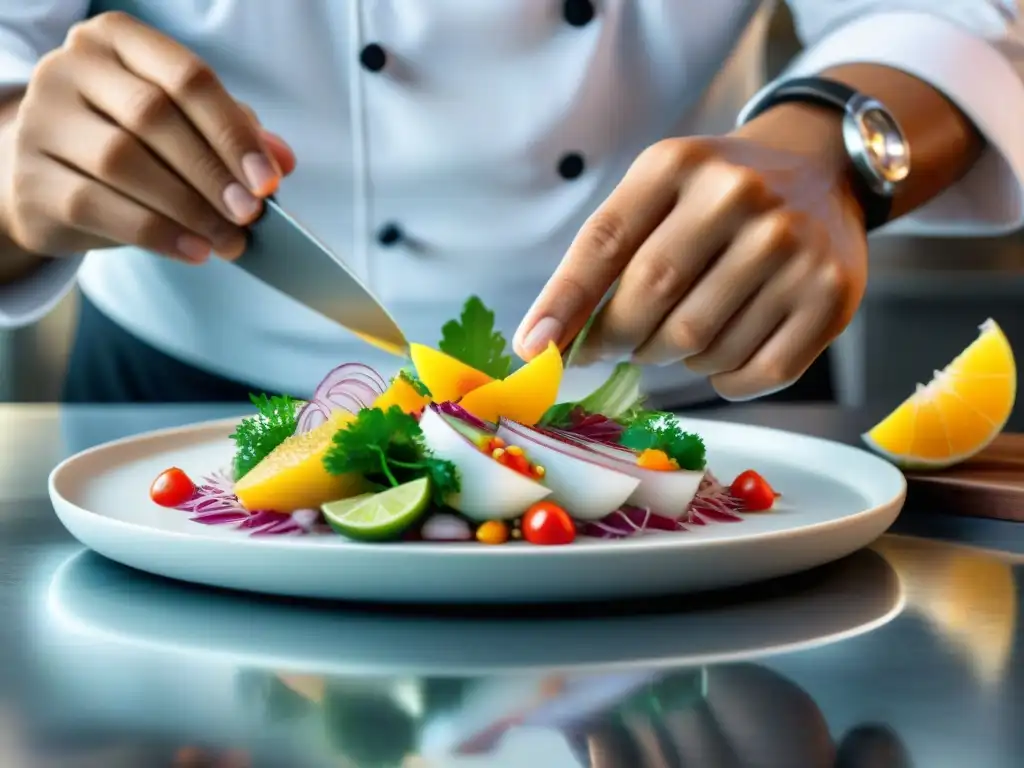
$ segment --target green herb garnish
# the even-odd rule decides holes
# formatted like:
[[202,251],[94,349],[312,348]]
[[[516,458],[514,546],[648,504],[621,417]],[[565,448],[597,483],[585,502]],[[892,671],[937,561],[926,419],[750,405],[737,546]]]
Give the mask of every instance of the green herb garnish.
[[451,320],[442,326],[442,338],[438,346],[439,350],[476,369],[496,379],[503,379],[510,373],[512,360],[506,353],[506,340],[502,334],[494,329],[495,315],[477,296],[471,296],[465,304],[459,320]]
[[367,480],[386,486],[394,486],[426,476],[430,480],[432,499],[439,506],[444,506],[446,497],[461,490],[456,467],[449,461],[435,458],[424,442],[422,431],[415,417],[405,413],[396,405],[385,412],[378,408],[362,409],[354,420],[339,430],[333,437],[333,444],[324,457],[324,466],[330,474],[361,473]]
[[582,400],[555,404],[542,416],[541,425],[562,428],[571,424],[571,416],[576,409],[585,414],[601,415],[623,425],[629,425],[641,410],[643,398],[640,392],[641,370],[639,366],[624,362],[617,364],[609,378],[598,388]]
[[298,401],[288,396],[251,395],[250,400],[258,411],[255,416],[244,418],[230,437],[237,447],[232,465],[236,481],[245,475],[286,439],[294,434],[297,426],[297,411]]
[[415,370],[411,368],[405,368],[399,371],[398,377],[410,384],[419,395],[426,397],[432,396],[429,390],[419,377]]
[[654,411],[645,413],[634,420],[622,433],[619,442],[624,446],[637,451],[649,450],[662,450],[670,459],[674,459],[680,468],[686,470],[703,470],[706,464],[706,449],[701,436],[683,431],[670,414]]

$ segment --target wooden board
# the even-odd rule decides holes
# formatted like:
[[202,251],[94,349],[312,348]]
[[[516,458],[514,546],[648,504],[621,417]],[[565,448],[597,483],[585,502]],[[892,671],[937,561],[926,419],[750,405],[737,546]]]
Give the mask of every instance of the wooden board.
[[919,511],[1009,520],[1024,522],[1024,433],[1004,433],[995,439],[991,445],[975,457],[949,469],[934,473],[908,472],[908,505]]

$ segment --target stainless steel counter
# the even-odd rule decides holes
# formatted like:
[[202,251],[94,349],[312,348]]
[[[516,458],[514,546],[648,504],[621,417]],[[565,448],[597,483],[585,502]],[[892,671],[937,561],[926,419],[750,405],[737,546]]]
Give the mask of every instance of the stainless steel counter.
[[[798,577],[718,595],[580,610],[572,606],[524,613],[413,612],[242,596],[149,578],[85,552],[62,530],[45,497],[45,477],[57,459],[89,445],[138,431],[231,414],[232,408],[190,408],[58,410],[52,407],[0,406],[0,764],[6,768],[169,766],[452,766],[641,768],[763,766],[810,768],[830,766],[957,768],[1021,765],[1019,717],[1024,666],[1019,616],[1024,527],[976,520],[937,519],[912,508],[871,551]],[[850,441],[876,414],[825,408],[740,408],[721,415]]]

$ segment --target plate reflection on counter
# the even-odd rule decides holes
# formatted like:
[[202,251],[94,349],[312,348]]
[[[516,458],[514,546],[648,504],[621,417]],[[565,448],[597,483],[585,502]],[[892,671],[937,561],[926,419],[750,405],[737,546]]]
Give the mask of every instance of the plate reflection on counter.
[[[140,574],[83,551],[60,564],[51,578],[35,650],[54,687],[69,702],[89,701],[89,713],[75,712],[77,725],[94,718],[116,721],[122,729],[160,729],[179,738],[231,745],[287,741],[306,753],[342,755],[358,764],[403,764],[381,754],[390,750],[423,756],[489,754],[508,733],[530,728],[555,732],[577,758],[564,765],[593,760],[594,749],[615,755],[622,728],[671,709],[686,731],[689,711],[703,704],[708,676],[734,675],[732,664],[841,641],[883,626],[899,614],[905,604],[900,579],[882,556],[865,550],[838,563],[763,588],[696,599],[637,604],[629,611],[564,618],[566,612],[536,611],[474,618],[466,613],[401,612],[250,597],[184,585]],[[139,688],[146,688],[148,701],[165,702],[154,712],[133,705]],[[639,740],[666,739],[664,728]],[[775,674],[752,666],[754,677]]]

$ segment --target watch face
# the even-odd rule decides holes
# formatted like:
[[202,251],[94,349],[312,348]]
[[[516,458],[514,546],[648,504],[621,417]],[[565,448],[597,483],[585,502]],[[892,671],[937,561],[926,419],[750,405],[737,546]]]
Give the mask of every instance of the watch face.
[[866,159],[874,172],[886,182],[892,184],[902,181],[909,175],[910,165],[909,148],[906,140],[898,125],[888,112],[879,108],[867,108],[860,113],[858,121]]

